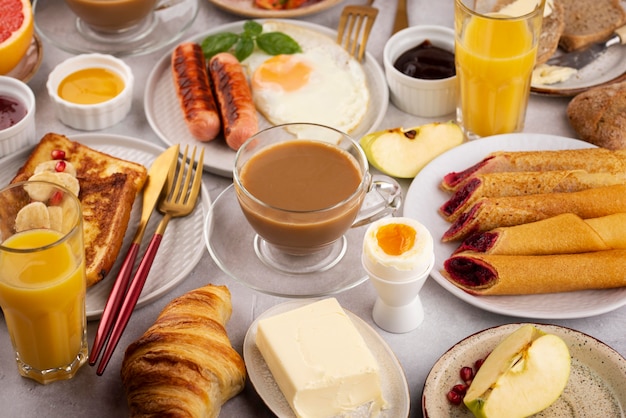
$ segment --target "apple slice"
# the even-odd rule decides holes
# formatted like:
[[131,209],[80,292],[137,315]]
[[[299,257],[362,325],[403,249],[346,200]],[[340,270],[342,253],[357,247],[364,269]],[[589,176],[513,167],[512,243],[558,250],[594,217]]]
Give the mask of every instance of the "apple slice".
[[413,178],[432,159],[446,151],[462,143],[464,138],[461,128],[454,122],[434,122],[408,129],[396,128],[371,133],[361,138],[360,143],[371,165],[383,173],[397,178]]
[[559,398],[566,386],[570,376],[571,359],[568,347],[560,337],[542,331],[529,324],[521,327],[502,340],[486,359],[476,374],[463,400],[475,417],[489,418],[496,417],[520,418],[529,416],[547,408]]

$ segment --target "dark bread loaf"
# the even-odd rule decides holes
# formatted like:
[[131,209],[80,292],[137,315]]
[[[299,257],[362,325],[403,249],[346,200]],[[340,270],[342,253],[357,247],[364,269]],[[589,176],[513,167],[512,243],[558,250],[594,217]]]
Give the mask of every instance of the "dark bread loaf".
[[620,149],[626,149],[626,82],[592,88],[574,97],[570,102],[567,108],[567,114],[570,123],[581,139],[598,146],[613,150]]
[[563,2],[565,10],[565,27],[562,35],[560,39],[560,45],[564,50],[569,51],[583,48],[593,43],[602,41],[609,37],[615,30],[626,23],[626,12],[621,5],[619,0],[567,0]]

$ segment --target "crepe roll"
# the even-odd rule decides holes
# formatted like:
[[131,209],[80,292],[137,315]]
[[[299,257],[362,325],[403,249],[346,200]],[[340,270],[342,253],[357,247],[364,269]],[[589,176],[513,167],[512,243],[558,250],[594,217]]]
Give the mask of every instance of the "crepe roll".
[[489,198],[481,198],[472,207],[462,214],[456,220],[442,236],[442,241],[447,242],[464,239],[473,234],[487,231],[500,227],[513,226],[537,221],[565,213],[572,213],[584,219],[594,218],[619,213],[626,212],[626,185],[621,184],[610,186],[601,187],[570,193],[554,193],[520,196]]
[[610,150],[602,148],[585,148],[583,149],[557,150],[529,151],[500,151],[492,153],[476,164],[462,171],[449,173],[445,175],[440,185],[442,189],[453,192],[462,183],[471,176],[484,173],[503,172],[572,170],[579,169],[591,172],[626,173],[626,150]]
[[439,208],[439,214],[451,223],[481,197],[496,197],[515,196],[544,193],[567,192],[573,192],[591,188],[619,184],[626,184],[626,172],[617,174],[605,173],[590,173],[583,170],[561,170],[557,171],[531,172],[510,172],[478,174],[467,179],[454,193],[451,198]]
[[621,213],[585,220],[574,214],[567,213],[535,222],[509,227],[503,227],[477,234],[472,235],[464,240],[454,253],[469,251],[488,254],[509,255],[539,255],[562,254],[588,252],[615,249],[626,249],[626,213]]
[[528,256],[494,255],[465,252],[454,255],[444,262],[444,269],[442,273],[451,283],[471,294],[478,295],[511,295],[536,294],[575,291],[581,290],[614,288],[626,286],[626,250],[609,250],[576,254]]

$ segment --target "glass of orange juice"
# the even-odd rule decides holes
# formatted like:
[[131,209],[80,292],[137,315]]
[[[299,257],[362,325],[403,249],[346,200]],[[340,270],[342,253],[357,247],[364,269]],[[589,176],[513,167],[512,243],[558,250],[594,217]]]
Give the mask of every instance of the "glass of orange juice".
[[44,384],[73,377],[87,359],[87,344],[85,302],[86,284],[82,210],[78,198],[69,190],[49,182],[23,182],[11,185],[0,191],[0,303],[10,336],[20,374]]
[[535,64],[538,41],[541,29],[545,0],[455,0],[455,52],[458,86],[458,95],[457,118],[469,140],[487,136],[522,131],[529,97],[532,70]]

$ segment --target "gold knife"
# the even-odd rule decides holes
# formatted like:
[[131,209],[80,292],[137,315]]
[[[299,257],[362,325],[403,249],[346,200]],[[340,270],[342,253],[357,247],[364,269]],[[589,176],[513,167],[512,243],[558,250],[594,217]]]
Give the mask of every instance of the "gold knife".
[[398,0],[397,8],[395,18],[394,25],[392,33],[393,34],[403,29],[408,27],[407,4],[407,0]]
[[105,305],[89,358],[89,365],[94,365],[105,342],[110,332],[113,320],[118,313],[128,287],[132,271],[147,224],[161,194],[170,174],[175,168],[178,160],[179,150],[179,144],[170,147],[156,158],[149,170],[148,177],[143,193],[143,206],[139,225]]

